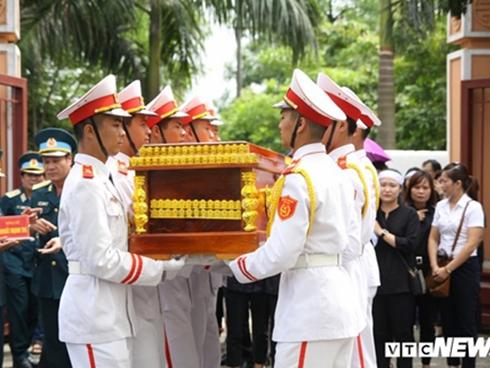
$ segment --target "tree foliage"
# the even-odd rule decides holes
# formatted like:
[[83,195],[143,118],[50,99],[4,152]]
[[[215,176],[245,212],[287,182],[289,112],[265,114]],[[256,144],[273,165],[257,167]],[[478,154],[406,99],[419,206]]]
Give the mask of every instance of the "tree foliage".
[[[401,46],[395,60],[396,104],[397,110],[396,114],[397,126],[396,134],[397,148],[404,149],[445,149],[446,139],[446,56],[452,47],[446,44],[445,33],[445,16],[439,14],[435,19],[435,28],[423,35],[414,29],[396,35],[395,42]],[[309,54],[295,66],[305,70],[314,80],[319,71],[325,72],[340,84],[351,88],[369,106],[376,112],[378,60],[377,47],[378,38],[377,30],[373,28],[375,14],[360,13],[357,9],[349,9],[333,23],[326,21],[320,26],[317,35],[319,47],[317,55]],[[280,101],[290,80],[292,68],[290,61],[290,50],[278,47],[266,47],[262,44],[251,44],[244,56],[244,84],[248,86],[242,96],[223,109],[223,118],[226,122],[223,134],[224,138],[237,139],[246,139],[274,149],[278,148],[278,126],[279,116],[276,110],[271,107],[272,103]],[[365,9],[369,9],[369,0],[364,1]],[[259,94],[261,88],[266,91]]]

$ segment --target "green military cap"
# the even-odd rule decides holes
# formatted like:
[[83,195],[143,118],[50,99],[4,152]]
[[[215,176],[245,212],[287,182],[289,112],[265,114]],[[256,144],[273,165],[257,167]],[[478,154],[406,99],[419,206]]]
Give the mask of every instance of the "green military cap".
[[73,154],[76,149],[76,140],[70,133],[63,129],[57,128],[47,128],[40,131],[34,138],[37,146],[39,147],[39,154],[44,157],[60,157],[64,156],[68,154]]
[[36,152],[26,152],[19,158],[18,162],[18,166],[22,174],[23,173],[27,173],[39,175],[44,174],[44,167],[42,162],[41,155]]

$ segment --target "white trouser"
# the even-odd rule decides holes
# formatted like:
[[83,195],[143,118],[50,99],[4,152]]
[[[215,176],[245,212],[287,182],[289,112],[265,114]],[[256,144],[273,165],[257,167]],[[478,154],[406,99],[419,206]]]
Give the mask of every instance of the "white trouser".
[[110,342],[94,344],[78,344],[66,343],[67,348],[71,363],[73,368],[132,368],[130,358],[130,348],[131,342],[127,338]]
[[207,297],[193,301],[191,312],[193,330],[200,363],[199,368],[219,368],[221,361],[221,354],[219,338],[219,332],[216,315],[216,295],[211,295]]
[[134,325],[135,335],[131,340],[131,355],[132,366],[136,368],[161,368],[165,367],[164,358],[163,322],[160,310],[158,291],[157,287],[135,286],[133,289],[133,296],[135,311]]
[[163,324],[161,316],[156,319],[146,319],[138,315],[137,311],[135,317],[136,325],[136,331],[135,335],[132,339],[132,355],[131,359],[133,368],[162,368],[166,367],[165,363],[164,354]]
[[278,368],[345,368],[350,365],[354,344],[354,338],[346,338],[342,339],[290,343],[288,342],[278,342],[276,346],[275,367]]
[[199,357],[195,342],[191,319],[191,305],[189,279],[185,277],[178,276],[171,280],[165,281],[158,286],[163,314],[163,323],[165,338],[165,359],[167,367],[180,368],[199,368]]
[[369,294],[367,308],[367,326],[362,330],[360,335],[356,338],[356,344],[353,355],[351,368],[376,368],[377,366],[375,347],[374,341],[373,328],[372,308],[373,298],[378,287],[373,288],[369,288]]

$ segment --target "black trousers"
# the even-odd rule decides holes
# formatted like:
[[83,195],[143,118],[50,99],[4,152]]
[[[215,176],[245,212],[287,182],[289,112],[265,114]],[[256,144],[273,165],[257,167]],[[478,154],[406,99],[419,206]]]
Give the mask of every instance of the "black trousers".
[[250,308],[252,317],[252,334],[253,362],[259,364],[265,364],[267,357],[269,338],[268,329],[269,325],[270,307],[268,301],[268,295],[264,293],[247,293],[237,292],[225,289],[227,336],[226,342],[227,366],[239,366],[242,362],[242,355],[243,351],[242,346],[244,326],[247,322],[249,308]]
[[31,278],[16,274],[6,272],[5,274],[7,313],[10,326],[10,345],[14,361],[19,361],[28,357],[28,349],[31,343],[33,333],[37,323],[38,309],[37,298],[31,293]]
[[[478,303],[480,284],[480,267],[478,261],[478,257],[470,257],[468,260],[451,274],[450,294],[448,298],[444,299],[442,303],[442,321],[444,337],[469,337],[476,338],[478,331]],[[466,358],[447,358],[447,365],[456,366],[462,364],[462,368],[470,368],[475,367],[475,358],[464,357]]]
[[[425,295],[417,296],[415,299],[416,310],[416,314],[418,318],[418,322],[420,329],[420,342],[433,342],[435,338],[435,333],[434,326],[436,322],[437,316],[437,309],[438,301],[437,299],[427,294]],[[429,365],[431,361],[431,357],[425,357],[421,358],[422,364]]]
[[[4,344],[4,319],[5,307],[6,306],[2,305],[0,307],[0,327],[1,325],[0,332],[0,368],[4,367],[3,366],[3,362],[4,354],[3,350]],[[1,273],[1,269],[0,271]]]
[[42,368],[72,368],[66,346],[63,342],[59,341],[58,328],[58,320],[59,300],[48,298],[39,298],[40,313],[44,332],[44,339],[43,350],[39,367]]
[[[414,296],[410,293],[402,293],[400,294],[376,295],[373,302],[373,327],[378,368],[390,368],[390,359],[385,357],[385,342],[413,342],[414,306]],[[412,368],[412,358],[397,358],[397,368]]]

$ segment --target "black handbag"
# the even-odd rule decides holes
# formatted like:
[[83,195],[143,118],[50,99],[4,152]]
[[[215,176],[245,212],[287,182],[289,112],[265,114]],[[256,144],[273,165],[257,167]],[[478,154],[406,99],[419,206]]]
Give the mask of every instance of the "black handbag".
[[409,284],[411,292],[414,296],[424,295],[427,290],[425,278],[422,270],[415,267],[410,266],[405,259],[401,254],[397,252],[397,254],[400,258],[405,266],[408,272],[409,276]]

